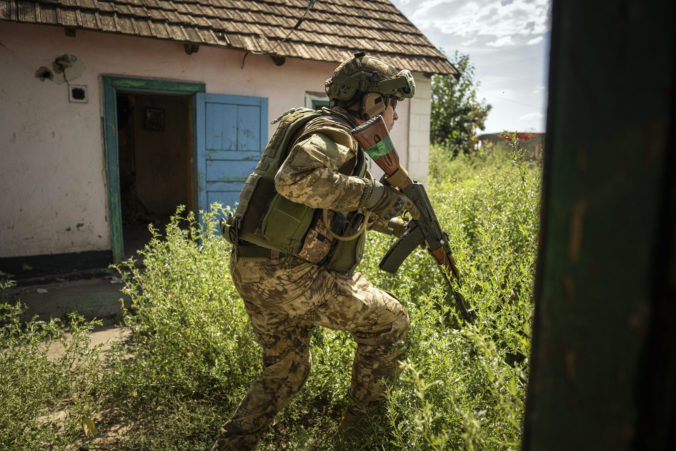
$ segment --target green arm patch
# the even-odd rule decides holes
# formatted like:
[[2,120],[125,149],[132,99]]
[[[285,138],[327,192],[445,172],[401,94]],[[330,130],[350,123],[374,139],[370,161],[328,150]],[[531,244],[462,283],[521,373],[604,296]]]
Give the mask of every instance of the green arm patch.
[[374,160],[387,154],[391,151],[394,150],[394,146],[389,135],[383,139],[367,149],[366,148],[366,153]]

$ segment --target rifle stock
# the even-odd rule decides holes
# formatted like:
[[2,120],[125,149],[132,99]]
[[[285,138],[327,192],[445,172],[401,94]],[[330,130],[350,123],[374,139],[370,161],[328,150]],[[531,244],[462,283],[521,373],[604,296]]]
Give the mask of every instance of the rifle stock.
[[421,183],[412,181],[406,171],[400,164],[398,155],[389,135],[387,128],[381,116],[377,116],[351,131],[355,138],[366,152],[385,173],[387,182],[398,188],[413,202],[420,212],[420,217],[412,220],[406,233],[399,238],[381,261],[379,267],[387,272],[395,273],[403,262],[418,245],[426,246],[429,252],[435,260],[448,283],[457,308],[467,321],[472,321],[475,317],[475,310],[468,308],[463,296],[453,288],[451,278],[455,278],[456,282],[460,285],[460,275],[448,243],[448,236],[441,228],[425,189]]

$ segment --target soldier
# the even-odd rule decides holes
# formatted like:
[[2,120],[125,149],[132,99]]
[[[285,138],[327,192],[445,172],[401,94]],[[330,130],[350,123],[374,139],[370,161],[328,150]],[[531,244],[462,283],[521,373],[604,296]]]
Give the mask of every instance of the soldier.
[[348,396],[349,404],[343,419],[343,427],[354,421],[358,413],[368,411],[379,403],[384,389],[383,381],[391,380],[402,353],[409,323],[405,309],[393,295],[375,288],[359,273],[354,271],[362,256],[366,227],[395,235],[401,234],[406,226],[398,215],[416,209],[400,191],[373,179],[369,173],[365,154],[348,131],[379,113],[390,130],[397,118],[396,101],[414,96],[415,84],[409,71],[398,72],[381,60],[359,53],[340,65],[326,84],[326,91],[334,106],[314,112],[306,109],[292,110],[283,116],[258,165],[245,184],[237,211],[222,227],[223,234],[233,245],[231,272],[234,284],[245,303],[257,340],[263,349],[263,372],[252,384],[234,414],[224,425],[214,449],[253,449],[276,415],[302,387],[310,371],[309,329],[314,325],[351,332],[357,344]]

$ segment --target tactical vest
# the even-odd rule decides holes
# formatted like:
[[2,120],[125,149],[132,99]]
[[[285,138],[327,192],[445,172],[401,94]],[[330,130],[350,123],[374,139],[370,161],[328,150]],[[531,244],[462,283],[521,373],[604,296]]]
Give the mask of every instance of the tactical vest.
[[[359,212],[343,213],[331,211],[329,215],[331,224],[323,224],[322,210],[290,201],[277,192],[274,185],[274,177],[295,143],[315,132],[322,132],[322,125],[337,126],[348,129],[349,123],[334,118],[329,109],[316,111],[305,108],[293,109],[281,117],[277,127],[253,173],[248,177],[240,194],[240,199],[235,215],[229,217],[222,230],[225,237],[236,246],[243,242],[251,243],[264,248],[276,250],[282,253],[296,256],[316,264],[326,265],[330,269],[341,272],[352,271],[361,260],[365,238],[364,232],[351,241],[339,241],[329,235],[328,228],[336,235],[350,236],[360,229],[363,217]],[[358,150],[353,168],[340,168],[348,175],[364,177],[368,171],[363,151]]]

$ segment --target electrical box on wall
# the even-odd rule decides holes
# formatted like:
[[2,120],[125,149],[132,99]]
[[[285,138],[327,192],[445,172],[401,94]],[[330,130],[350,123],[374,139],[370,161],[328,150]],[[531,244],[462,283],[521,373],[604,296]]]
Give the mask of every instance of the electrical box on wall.
[[68,89],[69,97],[69,101],[72,103],[88,103],[87,85],[69,85]]

